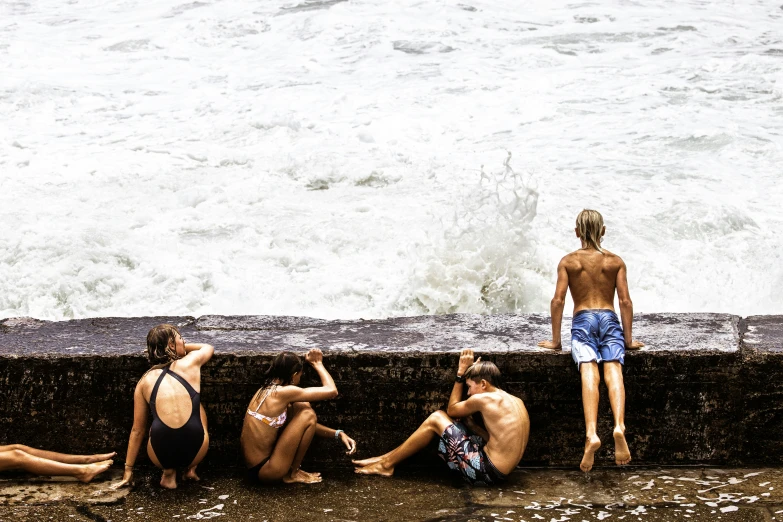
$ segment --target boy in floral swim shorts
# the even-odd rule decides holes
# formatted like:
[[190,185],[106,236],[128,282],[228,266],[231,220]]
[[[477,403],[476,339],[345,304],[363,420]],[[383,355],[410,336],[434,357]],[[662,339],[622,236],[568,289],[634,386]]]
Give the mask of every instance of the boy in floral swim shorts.
[[[353,461],[357,473],[392,476],[396,465],[427,446],[434,437],[440,437],[438,452],[452,470],[459,471],[470,485],[494,485],[502,482],[521,460],[528,440],[529,430],[529,418],[522,400],[500,389],[500,372],[495,364],[474,359],[473,350],[463,349],[460,356],[457,375],[446,412],[436,411],[401,445],[383,456]],[[482,415],[486,429],[481,428],[471,418],[476,412]],[[468,399],[462,400],[465,385],[468,389]]]
[[[624,421],[625,393],[622,372],[625,350],[642,348],[643,343],[632,340],[633,305],[628,291],[626,267],[622,259],[601,247],[601,239],[605,233],[602,215],[594,210],[583,210],[577,218],[575,231],[582,244],[582,248],[565,256],[558,265],[555,295],[551,302],[553,340],[540,342],[539,346],[551,349],[561,349],[560,331],[566,292],[569,288],[575,305],[572,326],[571,354],[580,371],[582,383],[582,395],[586,428],[586,440],[584,454],[580,467],[585,473],[592,469],[595,453],[602,445],[596,432],[600,374],[598,364],[603,362],[604,376],[614,417],[615,462],[620,466],[631,462],[630,451],[626,442]],[[622,327],[614,310],[615,290],[617,293],[622,320]]]

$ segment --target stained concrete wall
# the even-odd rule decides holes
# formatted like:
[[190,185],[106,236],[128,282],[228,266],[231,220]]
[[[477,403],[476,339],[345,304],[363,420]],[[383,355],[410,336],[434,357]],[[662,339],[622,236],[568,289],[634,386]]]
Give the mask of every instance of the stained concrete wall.
[[[523,465],[570,465],[580,462],[584,428],[579,377],[568,351],[554,352],[537,348],[535,343],[550,336],[549,317],[540,314],[491,316],[469,315],[430,316],[367,321],[330,321],[306,318],[256,316],[238,317],[205,316],[200,317],[105,318],[52,322],[17,317],[0,323],[0,444],[14,442],[71,452],[125,451],[132,420],[132,394],[136,383],[147,368],[144,341],[149,328],[164,321],[179,325],[185,340],[214,344],[217,353],[202,371],[202,401],[208,413],[211,444],[206,464],[239,463],[238,439],[245,407],[256,390],[270,358],[284,349],[303,354],[314,346],[322,349],[341,396],[315,405],[321,423],[342,428],[359,441],[361,456],[383,452],[400,443],[431,412],[446,405],[455,373],[458,349],[469,346],[501,368],[509,391],[522,397],[531,416],[531,437]],[[779,399],[783,391],[783,316],[740,317],[723,314],[639,314],[635,319],[633,335],[648,344],[644,350],[627,354],[625,370],[628,438],[637,464],[727,464],[778,463],[783,461],[783,410]],[[347,464],[347,459],[330,440],[315,444],[308,459],[333,464]],[[603,386],[598,431],[611,449],[611,415]],[[599,461],[610,462],[613,453],[607,448],[598,455]],[[303,384],[316,384],[314,371],[308,369]],[[565,320],[564,334],[571,328]]]

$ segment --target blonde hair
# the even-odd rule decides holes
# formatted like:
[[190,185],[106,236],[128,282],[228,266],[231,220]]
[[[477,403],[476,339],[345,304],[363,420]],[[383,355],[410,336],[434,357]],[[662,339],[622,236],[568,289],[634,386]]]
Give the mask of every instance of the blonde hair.
[[593,247],[600,252],[603,253],[601,246],[601,238],[604,225],[602,216],[599,212],[594,210],[584,209],[578,215],[576,221],[576,227],[579,237],[589,246]]

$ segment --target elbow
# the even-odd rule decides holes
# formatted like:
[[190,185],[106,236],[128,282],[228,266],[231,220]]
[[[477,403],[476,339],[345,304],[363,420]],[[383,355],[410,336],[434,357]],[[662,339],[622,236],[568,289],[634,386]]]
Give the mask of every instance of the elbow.
[[630,298],[626,298],[628,299],[620,299],[619,302],[619,306],[623,309],[631,309],[633,308],[633,304]]
[[565,303],[565,299],[555,296],[551,301],[551,308],[555,309],[558,308],[563,307]]
[[457,415],[456,409],[449,405],[446,412],[449,417],[454,418],[459,418],[459,415]]
[[329,395],[329,399],[333,399],[337,398],[338,394],[339,394],[337,388],[335,387],[330,391]]

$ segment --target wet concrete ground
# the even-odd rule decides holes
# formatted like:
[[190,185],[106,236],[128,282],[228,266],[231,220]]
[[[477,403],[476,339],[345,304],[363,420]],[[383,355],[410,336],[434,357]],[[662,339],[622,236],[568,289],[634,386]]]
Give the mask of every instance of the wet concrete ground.
[[[151,470],[139,472],[136,487],[118,494],[107,489],[112,480],[97,481],[87,486],[72,481],[32,480],[20,476],[0,479],[0,521],[116,521],[201,520],[207,519],[271,521],[365,521],[369,520],[579,522],[709,520],[753,522],[783,520],[783,468],[757,469],[700,468],[602,468],[585,475],[579,471],[555,469],[521,469],[514,472],[504,486],[494,489],[466,487],[443,469],[430,472],[402,470],[392,479],[358,476],[346,469],[323,471],[324,482],[315,485],[263,486],[246,482],[230,470],[204,470],[201,483],[183,483],[177,491],[164,491],[157,484],[159,475]],[[116,470],[111,473],[115,479],[122,470]]]

